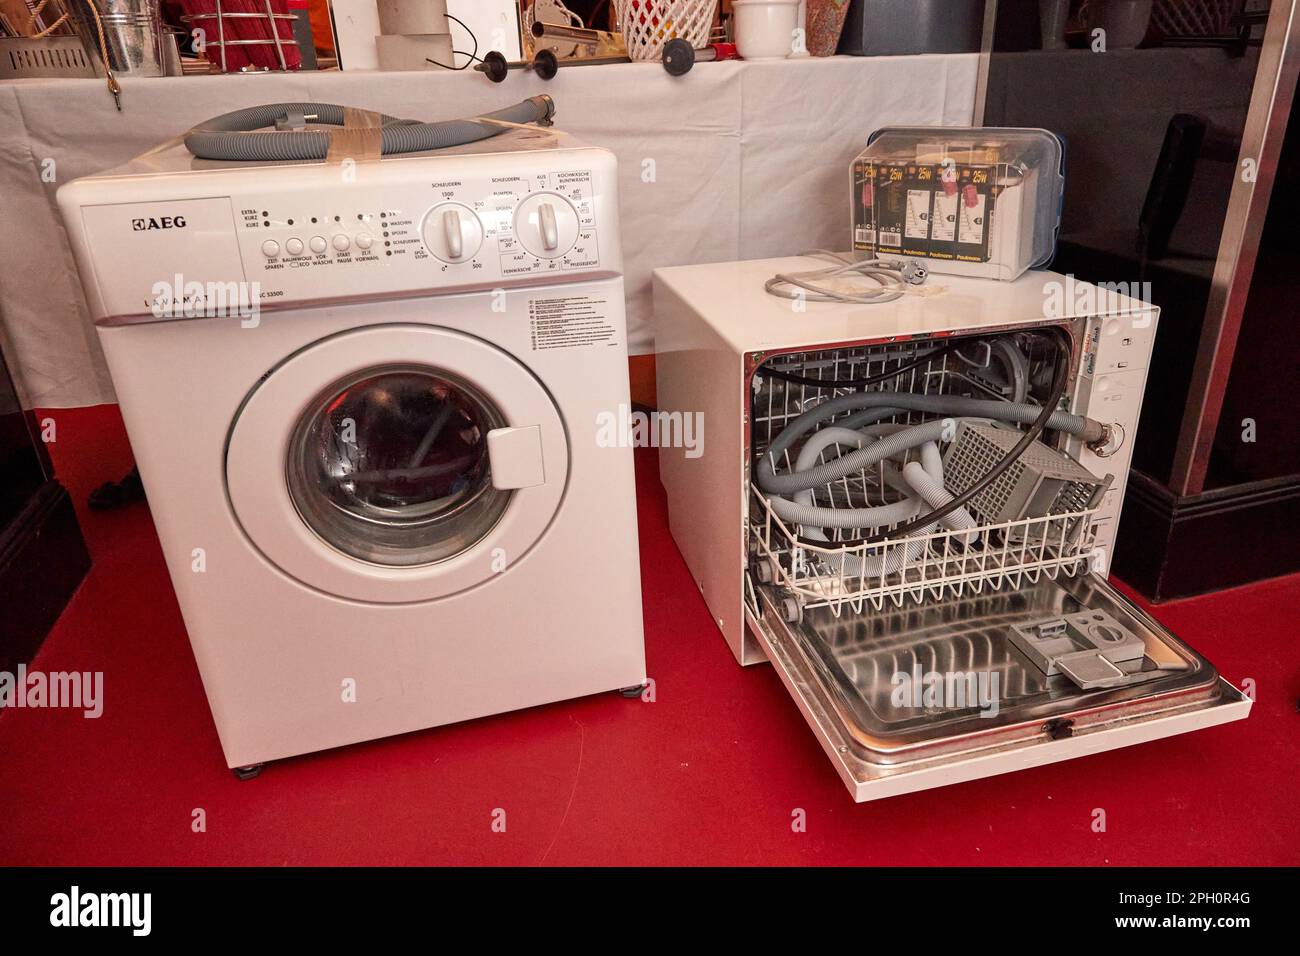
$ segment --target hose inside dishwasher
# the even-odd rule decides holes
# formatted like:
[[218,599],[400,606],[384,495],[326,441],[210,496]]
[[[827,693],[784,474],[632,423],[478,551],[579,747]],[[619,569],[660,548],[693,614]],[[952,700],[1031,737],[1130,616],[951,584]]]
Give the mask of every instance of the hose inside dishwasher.
[[[951,438],[952,421],[937,420],[906,427],[832,461],[814,466],[801,456],[808,468],[795,467],[790,474],[777,475],[775,462],[807,432],[845,410],[864,409],[835,424],[843,429],[898,414],[900,409],[966,417],[975,416],[1030,425],[1012,450],[958,496],[948,495],[940,480],[938,491],[931,485],[931,511],[890,529],[889,522],[873,522],[873,509],[809,509],[809,502],[772,497],[773,508],[782,518],[815,527],[886,528],[858,541],[836,543],[845,548],[931,531],[936,523],[961,512],[969,518],[963,507],[1016,461],[1048,426],[1093,442],[1104,437],[1105,427],[1099,422],[1058,409],[1068,376],[1068,349],[1060,332],[1043,332],[1055,338],[1056,358],[1051,394],[1042,406],[1023,402],[1003,402],[955,396],[917,394],[887,391],[861,392],[832,398],[793,419],[775,438],[756,466],[755,476],[760,489],[773,496],[804,493],[919,447]],[[918,467],[910,474],[922,483],[931,477]],[[808,543],[826,540],[823,534],[803,534]],[[835,516],[840,510],[846,513],[842,519]]]
[[[909,427],[860,450],[804,472],[777,475],[775,468],[777,459],[808,431],[838,414],[853,409],[872,409],[882,417],[888,417],[898,409],[961,417],[976,417],[1023,424],[1032,424],[1044,409],[1036,405],[942,395],[928,395],[881,391],[849,394],[830,399],[795,418],[778,435],[759,462],[756,475],[759,486],[764,492],[787,494],[823,485],[875,464],[898,453],[931,441],[945,440],[950,434],[951,424],[940,419]],[[1048,417],[1046,426],[1092,441],[1103,435],[1101,423],[1065,411],[1053,410]]]
[[[903,536],[919,531],[928,521],[941,519],[972,500],[987,488],[1015,463],[1048,427],[1059,427],[1052,424],[1059,416],[1068,415],[1069,426],[1058,429],[1078,435],[1088,442],[1101,441],[1108,433],[1107,427],[1101,423],[1085,417],[1061,412],[1058,408],[1064,396],[1069,374],[1069,362],[1070,352],[1065,334],[1059,330],[1044,330],[1043,334],[1054,340],[1055,352],[1052,386],[1037,416],[1015,445],[979,479],[973,482],[963,491],[944,504],[935,508],[930,513],[898,527],[868,535],[862,543],[868,544],[884,540],[891,535]],[[1008,408],[1015,407],[1016,403],[1008,403]]]
[[[943,487],[943,466],[937,443],[927,442],[917,447],[920,455],[920,471],[908,474],[903,461],[896,466],[886,466],[886,479],[893,478],[891,484],[908,494],[909,500],[868,508],[839,508],[814,506],[812,489],[801,490],[791,499],[775,496],[770,499],[773,509],[782,519],[819,528],[863,528],[894,524],[910,519],[920,512],[920,501],[937,496],[934,486]],[[906,429],[903,425],[876,425],[857,431],[841,427],[830,427],[817,431],[802,447],[794,469],[795,474],[808,471],[826,448],[832,445],[855,445],[860,448],[868,441],[874,441]],[[963,508],[947,518],[945,525],[956,531],[967,530],[975,526],[974,518]],[[924,475],[922,483],[911,479]]]
[[[919,447],[920,462],[907,462],[901,470],[887,468],[884,473],[885,482],[908,496],[901,501],[868,509],[819,508],[813,505],[813,492],[808,490],[797,493],[793,501],[775,496],[770,499],[773,510],[782,518],[805,526],[802,537],[811,541],[829,541],[821,528],[855,528],[897,524],[915,516],[924,504],[935,508],[951,499],[943,484],[943,465],[937,444],[930,442]],[[925,540],[917,540],[885,553],[862,556],[844,553],[839,557],[839,571],[850,577],[876,577],[894,572],[922,557],[926,548]],[[906,425],[870,425],[858,432],[844,427],[830,427],[817,431],[802,447],[794,471],[806,470],[830,445],[861,446],[865,441],[902,430]],[[950,530],[959,531],[973,528],[976,522],[963,507],[942,521]],[[932,531],[938,521],[926,526]],[[962,543],[974,543],[974,536]]]

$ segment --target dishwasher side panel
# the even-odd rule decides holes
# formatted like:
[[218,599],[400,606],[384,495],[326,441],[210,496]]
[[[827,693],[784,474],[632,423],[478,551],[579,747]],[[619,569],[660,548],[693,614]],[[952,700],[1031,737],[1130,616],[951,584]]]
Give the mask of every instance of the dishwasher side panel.
[[746,500],[742,356],[697,314],[656,271],[653,282],[657,404],[660,415],[696,416],[697,448],[663,447],[659,448],[660,478],[667,492],[670,530],[713,617],[738,663],[748,664],[766,660],[754,639],[747,634],[743,610],[743,579],[746,562],[744,531]]

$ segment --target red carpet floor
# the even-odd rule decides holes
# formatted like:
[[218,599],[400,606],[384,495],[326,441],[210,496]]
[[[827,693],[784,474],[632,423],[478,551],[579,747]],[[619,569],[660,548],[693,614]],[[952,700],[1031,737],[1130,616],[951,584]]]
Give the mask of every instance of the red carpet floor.
[[[1295,625],[1300,576],[1159,607],[1155,614],[1213,660],[1230,681],[1256,680],[1258,700],[1249,720],[1107,754],[871,804],[854,805],[770,667],[738,668],[721,640],[671,540],[652,455],[639,457],[640,524],[649,674],[657,680],[657,702],[643,703],[608,694],[277,763],[254,782],[237,782],[226,769],[146,506],[81,516],[95,566],[42,649],[35,668],[105,671],[105,713],[98,721],[64,710],[0,712],[0,864],[730,864],[1123,865],[1300,863],[1300,817],[1295,804],[1300,752],[1300,654]],[[128,470],[131,458],[115,406],[57,411],[56,467],[80,506],[94,485]],[[793,809],[806,810],[807,832],[791,832]],[[1094,808],[1106,810],[1107,832],[1091,830]],[[492,832],[493,812],[506,810],[506,833]],[[192,813],[202,808],[207,832],[192,832]]]

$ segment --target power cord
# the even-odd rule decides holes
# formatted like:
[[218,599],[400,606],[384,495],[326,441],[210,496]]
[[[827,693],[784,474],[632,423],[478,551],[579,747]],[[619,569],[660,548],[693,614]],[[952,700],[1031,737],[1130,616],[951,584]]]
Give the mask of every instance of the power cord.
[[794,384],[812,387],[848,388],[863,387],[891,380],[944,355],[957,352],[960,343],[954,342],[937,349],[931,350],[912,360],[893,369],[861,378],[839,379],[831,379],[807,377],[783,370],[771,367],[760,369],[758,374],[767,375]]
[[[769,294],[794,300],[806,300],[863,304],[880,304],[896,300],[908,292],[908,287],[925,283],[929,273],[915,261],[877,258],[859,261],[837,253],[819,249],[803,253],[804,256],[826,259],[838,264],[824,269],[774,274],[763,286]],[[843,278],[866,279],[877,284],[857,292],[848,292],[825,285],[826,281]]]
[[460,19],[448,13],[444,13],[444,17],[454,22],[467,32],[474,44],[474,50],[470,52],[452,49],[453,55],[462,55],[468,58],[466,62],[458,66],[451,64],[445,64],[427,57],[425,58],[426,62],[454,71],[463,71],[482,58],[477,56],[478,46],[477,38],[471,29]]
[[851,544],[855,546],[903,537],[945,517],[972,500],[989,486],[1018,459],[1042,433],[1064,394],[1069,372],[1068,365],[1069,348],[1063,340],[1064,336],[1059,330],[1041,330],[1041,334],[1053,339],[1056,347],[1054,378],[1050,393],[1038,417],[1013,448],[976,482],[942,506],[915,518],[893,529],[871,535]]

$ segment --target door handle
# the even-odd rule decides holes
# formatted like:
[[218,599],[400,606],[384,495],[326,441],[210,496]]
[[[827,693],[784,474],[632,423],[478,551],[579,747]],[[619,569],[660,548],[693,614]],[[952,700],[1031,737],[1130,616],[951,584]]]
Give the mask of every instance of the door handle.
[[487,432],[487,445],[492,485],[499,490],[519,489],[545,484],[545,478],[541,439],[540,426],[530,426],[497,428]]

